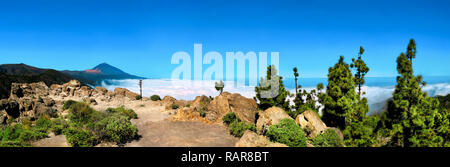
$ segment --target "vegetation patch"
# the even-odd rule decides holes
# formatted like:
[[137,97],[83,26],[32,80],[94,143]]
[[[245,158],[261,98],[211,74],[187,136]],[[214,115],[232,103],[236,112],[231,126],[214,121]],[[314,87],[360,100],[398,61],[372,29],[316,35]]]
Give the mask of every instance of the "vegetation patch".
[[[133,110],[122,107],[114,108],[109,108],[104,112],[97,111],[91,108],[85,103],[78,102],[71,105],[69,111],[70,111],[68,124],[62,122],[54,121],[59,123],[55,125],[55,130],[63,128],[62,132],[66,135],[67,141],[74,147],[91,147],[96,145],[102,141],[115,142],[120,145],[130,141],[138,137],[138,129],[129,121],[132,119],[138,119],[137,115]],[[64,127],[68,125],[68,128]]]
[[295,121],[290,119],[282,119],[279,124],[274,125],[270,126],[268,132],[267,130],[266,136],[268,136],[271,141],[280,143],[285,144],[290,147],[306,147],[306,138],[304,133],[301,128],[297,125]]
[[47,118],[43,117],[35,121],[36,126],[31,126],[31,124],[26,121],[24,121],[28,123],[24,124],[26,125],[18,123],[12,126],[2,127],[0,127],[0,147],[24,147],[31,146],[31,141],[35,141],[44,138],[48,137],[48,132],[50,129],[52,124],[50,120]]
[[152,101],[157,101],[161,100],[160,96],[158,95],[153,95],[150,97]]
[[225,125],[226,124],[229,128],[229,130],[230,134],[236,137],[242,137],[245,132],[245,131],[250,130],[256,132],[256,128],[255,125],[251,124],[247,124],[239,119],[234,112],[230,112],[226,114],[222,119]]
[[317,136],[313,139],[312,144],[316,147],[345,147],[344,142],[336,132],[335,130],[329,129],[323,133]]

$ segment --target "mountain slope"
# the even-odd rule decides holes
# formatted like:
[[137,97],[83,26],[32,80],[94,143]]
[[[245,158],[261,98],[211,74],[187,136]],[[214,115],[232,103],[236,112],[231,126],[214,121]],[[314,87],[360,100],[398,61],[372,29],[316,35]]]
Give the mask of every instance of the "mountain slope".
[[[24,71],[21,71],[16,74],[21,74],[19,75],[8,75],[8,74],[1,71],[0,72],[0,99],[10,98],[9,97],[12,83],[30,83],[43,81],[47,86],[51,86],[53,84],[62,84],[68,82],[74,78],[72,77],[55,70],[49,69],[47,70],[35,68],[39,70],[37,71],[43,70],[43,73],[42,71],[38,73],[24,73]],[[86,85],[85,83],[80,81],[82,85]],[[22,67],[24,66],[20,66],[18,67]],[[18,70],[14,70],[12,71],[16,71]]]
[[80,80],[88,80],[93,82],[94,84],[92,85],[100,85],[103,80],[114,79],[146,79],[143,77],[141,77],[129,74],[117,68],[106,63],[101,63],[103,64],[98,65],[92,69],[90,69],[83,71],[62,71],[62,72],[70,75]]
[[23,64],[6,64],[0,65],[0,72],[2,72],[7,75],[12,75],[25,76],[29,76],[38,75],[43,73],[47,71],[49,69],[42,69],[27,65],[22,63]]

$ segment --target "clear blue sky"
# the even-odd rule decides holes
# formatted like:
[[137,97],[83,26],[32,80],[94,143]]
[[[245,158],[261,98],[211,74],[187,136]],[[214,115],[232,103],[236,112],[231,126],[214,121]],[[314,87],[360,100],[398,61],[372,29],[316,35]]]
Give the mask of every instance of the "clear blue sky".
[[13,63],[24,63],[38,67],[75,70],[89,69],[100,63],[106,62],[133,74],[155,78],[169,78],[173,69],[178,66],[170,64],[172,54],[178,51],[187,51],[192,54],[193,43],[203,43],[203,53],[210,51],[218,51],[223,55],[228,51],[280,51],[281,74],[290,76],[293,66],[299,67],[301,77],[325,77],[330,66],[337,62],[339,55],[344,55],[348,62],[355,57],[360,45],[365,47],[366,53],[364,57],[371,70],[368,76],[396,76],[396,57],[404,51],[410,38],[414,38],[417,43],[418,56],[414,63],[416,72],[428,76],[437,76],[448,75],[450,71],[450,0],[360,0],[356,1],[334,0],[284,1],[280,0],[264,1],[225,0],[221,1],[207,0],[174,1],[168,0],[155,1],[147,0],[16,0],[12,1],[0,0],[0,64]]

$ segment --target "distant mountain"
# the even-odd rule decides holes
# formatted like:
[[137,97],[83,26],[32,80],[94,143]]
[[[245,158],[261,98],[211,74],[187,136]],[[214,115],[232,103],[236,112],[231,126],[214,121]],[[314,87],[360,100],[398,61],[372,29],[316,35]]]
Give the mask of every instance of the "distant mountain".
[[110,79],[146,79],[143,77],[141,77],[129,74],[117,68],[106,63],[102,63],[91,69],[86,70],[82,71],[61,71],[72,76],[79,79],[83,79],[88,80],[94,82],[94,85],[100,85],[102,81]]
[[[62,84],[68,82],[74,78],[68,75],[55,70],[49,69],[42,69],[30,66],[23,64],[8,64],[6,65],[0,65],[0,99],[4,99],[9,97],[12,82],[13,83],[30,83],[43,81],[47,86],[51,86],[53,84]],[[86,82],[79,81],[84,85],[86,85]]]
[[0,72],[2,72],[7,75],[11,75],[26,76],[32,76],[41,74],[47,71],[49,69],[42,69],[27,65],[22,63],[23,64],[6,64],[0,65]]
[[53,84],[61,84],[66,83],[73,79],[76,79],[80,81],[82,85],[100,85],[103,80],[114,79],[145,79],[145,78],[129,74],[117,68],[105,63],[103,63],[93,68],[83,71],[59,71],[51,69],[43,69],[31,66],[24,64],[8,64],[0,65],[0,99],[8,98],[10,91],[12,83],[29,83],[42,81],[46,83],[47,86],[51,86]]

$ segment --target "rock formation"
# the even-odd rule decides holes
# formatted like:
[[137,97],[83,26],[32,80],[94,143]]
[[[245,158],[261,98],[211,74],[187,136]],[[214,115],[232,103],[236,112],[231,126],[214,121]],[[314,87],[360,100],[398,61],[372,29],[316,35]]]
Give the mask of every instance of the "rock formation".
[[277,124],[283,119],[291,119],[293,120],[284,110],[278,107],[272,107],[264,111],[260,111],[259,114],[259,118],[257,121],[256,126],[258,134],[263,134],[267,131],[270,126]]
[[252,99],[247,98],[238,94],[232,94],[227,92],[223,92],[223,93],[216,97],[211,101],[207,107],[206,118],[214,122],[221,122],[222,117],[229,112],[233,112],[244,122],[253,124],[255,121],[255,116],[257,112],[257,106],[256,102]]
[[307,136],[307,137],[314,138],[318,135],[325,131],[327,127],[323,121],[322,123],[322,121],[317,113],[313,111],[309,110],[308,110],[297,116],[296,121],[300,126],[303,130]]
[[[98,104],[95,99],[99,99],[103,101],[109,101],[113,98],[128,98],[131,100],[135,100],[136,94],[124,88],[118,88],[113,92],[107,90],[104,88],[98,86],[96,90],[86,86],[81,86],[80,82],[76,80],[71,80],[71,81],[62,85],[53,84],[49,89],[44,82],[30,83],[31,84],[23,83],[13,83],[11,86],[11,91],[9,99],[4,99],[0,101],[0,124],[6,123],[6,120],[12,118],[20,122],[25,119],[35,120],[44,115],[56,117],[63,112],[62,107],[64,102],[64,98],[69,97],[75,97],[79,99],[83,99],[85,102],[94,105]],[[58,97],[59,101],[55,101],[52,97]]]

